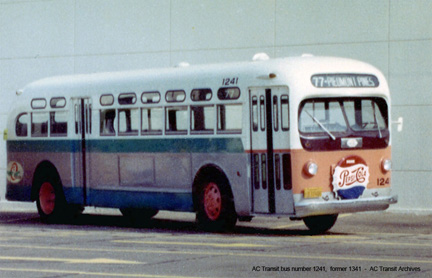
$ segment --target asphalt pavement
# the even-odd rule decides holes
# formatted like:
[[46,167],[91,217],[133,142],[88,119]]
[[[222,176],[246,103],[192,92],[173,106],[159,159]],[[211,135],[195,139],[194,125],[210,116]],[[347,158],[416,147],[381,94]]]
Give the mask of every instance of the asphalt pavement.
[[357,213],[340,215],[336,225],[328,232],[322,235],[311,235],[302,221],[291,221],[287,218],[257,217],[250,222],[240,222],[231,233],[212,233],[200,231],[195,224],[195,216],[190,213],[160,212],[151,221],[137,225],[131,223],[116,210],[89,208],[79,217],[67,223],[47,225],[40,222],[34,204],[0,203],[0,277],[44,277],[164,277],[168,278],[195,277],[432,277],[432,215],[390,212]]

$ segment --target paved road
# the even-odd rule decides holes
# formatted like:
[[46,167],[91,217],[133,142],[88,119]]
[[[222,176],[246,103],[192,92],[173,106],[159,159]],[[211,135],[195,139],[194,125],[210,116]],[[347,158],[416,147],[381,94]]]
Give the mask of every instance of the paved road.
[[331,231],[323,235],[310,235],[302,222],[292,222],[287,219],[265,218],[257,217],[250,223],[239,223],[234,232],[225,234],[200,232],[196,229],[193,214],[161,212],[149,223],[139,227],[132,226],[114,210],[91,210],[69,224],[46,225],[39,222],[35,209],[25,210],[5,209],[0,206],[0,277],[161,277],[323,277],[432,277],[432,215],[419,215],[388,213],[367,213],[342,215]]

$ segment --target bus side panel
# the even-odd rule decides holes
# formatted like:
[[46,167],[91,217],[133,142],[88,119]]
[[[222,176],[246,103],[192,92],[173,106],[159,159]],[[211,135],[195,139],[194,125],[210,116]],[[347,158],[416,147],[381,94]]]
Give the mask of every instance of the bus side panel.
[[161,210],[182,211],[193,211],[192,192],[177,192],[136,190],[106,189],[99,189],[91,188],[89,191],[89,205],[100,207],[117,208],[149,208]]
[[31,193],[35,172],[39,164],[44,161],[51,163],[59,175],[63,189],[71,189],[65,192],[66,200],[71,203],[74,203],[75,198],[66,193],[71,191],[77,192],[82,195],[82,186],[77,190],[73,189],[75,185],[72,182],[72,168],[71,149],[73,154],[76,146],[75,142],[70,140],[43,141],[35,140],[28,140],[24,141],[7,141],[8,157],[8,164],[18,163],[21,165],[23,174],[19,181],[11,179],[12,172],[9,168],[7,175],[9,176],[7,184],[6,197],[8,200],[21,201],[31,201]]
[[196,175],[201,168],[207,165],[215,165],[225,174],[230,184],[234,199],[235,208],[238,215],[243,216],[250,215],[251,208],[250,197],[250,177],[248,173],[248,159],[249,155],[245,153],[219,153],[215,154],[192,154],[192,166],[193,172]]

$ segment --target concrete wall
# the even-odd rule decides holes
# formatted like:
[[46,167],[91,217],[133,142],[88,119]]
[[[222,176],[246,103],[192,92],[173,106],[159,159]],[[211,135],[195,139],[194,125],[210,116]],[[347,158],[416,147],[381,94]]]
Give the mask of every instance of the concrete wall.
[[[399,194],[399,204],[392,209],[401,210],[432,211],[432,158],[431,151],[432,103],[430,86],[432,82],[432,0],[238,0],[234,1],[170,0],[0,0],[0,130],[4,129],[6,116],[10,106],[15,100],[15,91],[30,82],[43,77],[65,74],[98,72],[172,66],[184,61],[195,64],[241,60],[249,60],[256,52],[266,52],[272,57],[299,55],[305,53],[350,57],[368,62],[380,68],[387,77],[393,94],[392,118],[404,117],[404,129],[402,133],[393,133],[393,183],[395,192]],[[0,196],[4,194],[5,159],[0,159]],[[5,156],[4,143],[0,143],[0,158]]]

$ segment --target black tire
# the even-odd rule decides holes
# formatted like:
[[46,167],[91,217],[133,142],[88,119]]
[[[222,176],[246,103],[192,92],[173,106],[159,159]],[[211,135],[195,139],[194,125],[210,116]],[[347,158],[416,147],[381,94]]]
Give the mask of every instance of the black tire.
[[40,178],[38,183],[38,187],[36,203],[37,203],[37,208],[41,221],[45,223],[54,223],[63,222],[69,220],[69,216],[70,214],[67,208],[68,208],[61,186],[60,180],[54,176],[56,175],[47,175]]
[[208,179],[201,182],[198,191],[198,204],[196,217],[199,228],[208,231],[229,231],[233,229],[237,221],[237,215],[235,211],[234,202],[227,183],[223,179]]
[[334,225],[337,219],[338,215],[339,214],[334,214],[330,215],[326,215],[312,216],[303,218],[303,220],[305,224],[313,234],[320,234],[325,232],[331,229]]

